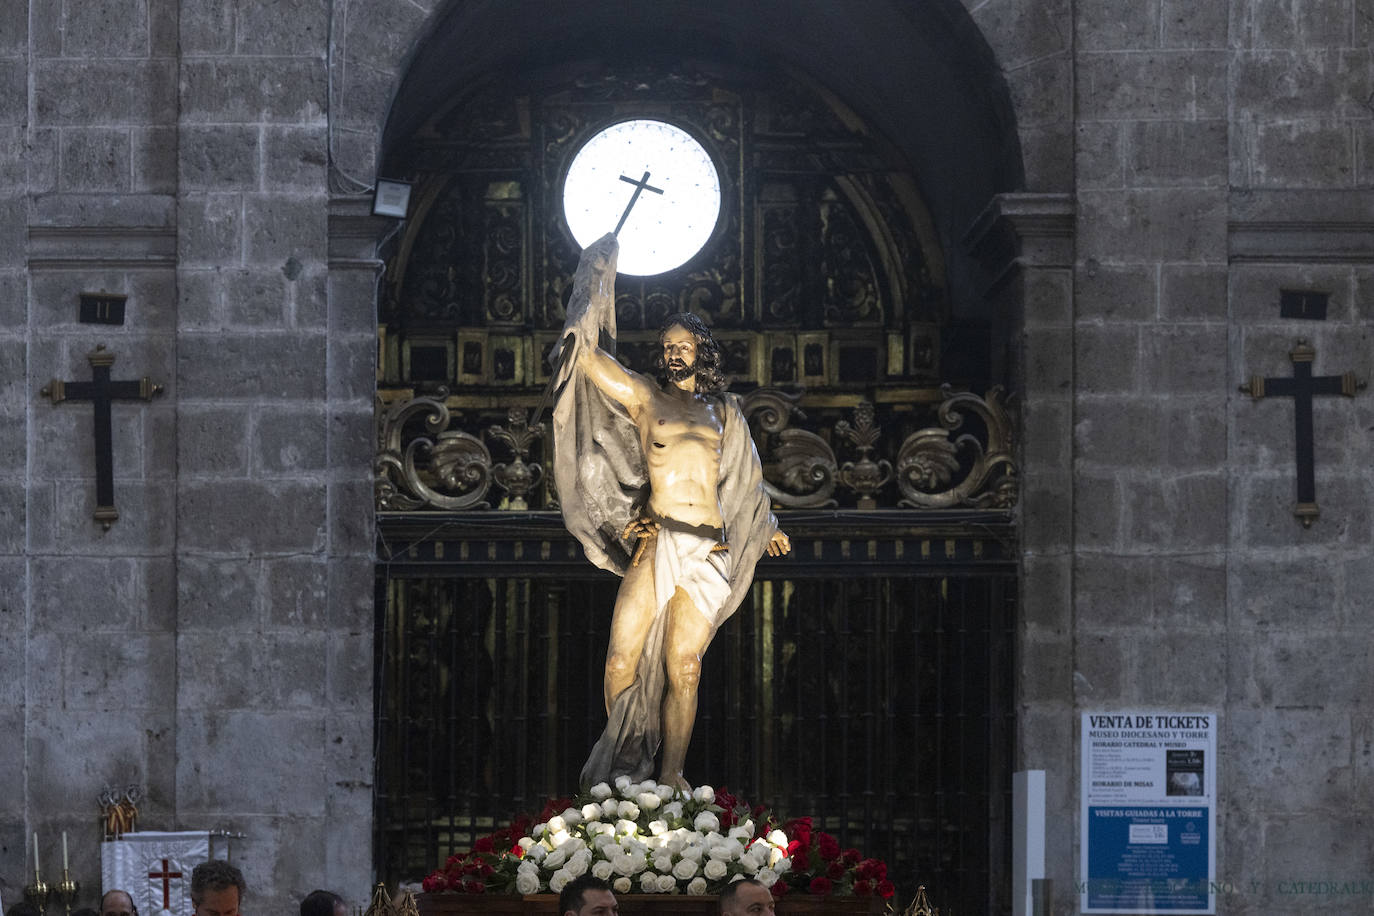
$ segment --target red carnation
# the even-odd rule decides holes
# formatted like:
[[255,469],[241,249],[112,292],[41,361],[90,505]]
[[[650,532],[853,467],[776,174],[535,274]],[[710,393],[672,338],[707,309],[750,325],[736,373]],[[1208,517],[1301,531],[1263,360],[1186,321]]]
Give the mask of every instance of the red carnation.
[[891,898],[895,892],[895,888],[891,881],[883,880],[877,885],[877,894],[884,899]]
[[825,832],[821,832],[816,834],[818,851],[822,858],[828,861],[834,860],[840,857],[841,850],[837,840],[831,835]]
[[855,895],[863,897],[870,896],[873,892],[872,887],[868,881],[864,880],[858,880],[854,883],[853,888]]
[[827,896],[832,892],[833,888],[831,880],[823,876],[819,876],[812,879],[808,887],[808,892],[813,895],[820,896]]

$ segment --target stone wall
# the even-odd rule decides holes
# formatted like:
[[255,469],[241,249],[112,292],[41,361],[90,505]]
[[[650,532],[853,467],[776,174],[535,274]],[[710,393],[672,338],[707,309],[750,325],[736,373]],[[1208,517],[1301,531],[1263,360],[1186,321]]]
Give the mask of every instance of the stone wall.
[[[0,459],[0,659],[6,679],[0,770],[0,894],[11,904],[28,879],[25,838],[39,832],[45,879],[56,877],[64,829],[84,905],[99,891],[97,795],[104,785],[146,784],[139,825],[145,829],[221,829],[247,836],[231,847],[251,886],[245,909],[282,909],[321,885],[365,903],[371,881],[372,522],[370,478],[375,306],[334,275],[375,277],[370,245],[331,259],[327,128],[329,3],[211,4],[124,0],[85,4],[38,1],[5,6],[0,53],[0,203],[7,240],[0,258],[3,455]],[[48,378],[89,379],[85,355],[100,342],[116,355],[114,378],[152,377],[166,392],[153,402],[114,406],[115,502],[121,516],[107,532],[93,520],[95,463],[90,404],[52,404],[38,393]],[[92,289],[127,295],[127,319],[121,328],[77,323],[78,293]],[[386,227],[360,217],[373,240]]]

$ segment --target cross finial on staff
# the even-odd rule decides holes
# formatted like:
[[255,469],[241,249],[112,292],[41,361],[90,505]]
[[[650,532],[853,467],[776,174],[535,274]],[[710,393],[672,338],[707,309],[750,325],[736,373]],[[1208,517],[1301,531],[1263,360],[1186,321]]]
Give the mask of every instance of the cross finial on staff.
[[637,181],[625,175],[620,175],[620,180],[635,186],[635,190],[612,234],[618,237],[619,232],[624,225],[631,211],[642,191],[646,190],[663,195],[664,190],[649,185],[648,180],[650,176],[650,171],[646,170],[643,174],[642,178]]

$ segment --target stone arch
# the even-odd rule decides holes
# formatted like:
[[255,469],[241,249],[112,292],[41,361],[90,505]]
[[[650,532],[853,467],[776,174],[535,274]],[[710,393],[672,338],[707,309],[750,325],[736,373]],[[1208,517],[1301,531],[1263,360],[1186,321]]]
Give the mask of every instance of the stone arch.
[[[933,213],[950,262],[952,290],[967,308],[978,310],[987,277],[961,241],[994,196],[1025,189],[1026,175],[1013,86],[1009,86],[979,23],[955,0],[914,3],[884,2],[842,6],[820,0],[764,0],[746,5],[719,0],[682,0],[631,7],[609,0],[579,3],[575,17],[550,17],[539,0],[512,0],[494,5],[451,0],[428,9],[410,0],[391,0],[376,4],[347,4],[336,10],[331,36],[332,130],[336,168],[344,174],[368,183],[385,164],[390,145],[408,134],[426,114],[479,73],[633,50],[637,54],[709,54],[767,59],[815,78],[878,130],[910,162]],[[992,0],[978,9],[983,25],[993,30],[999,51],[1026,62],[1048,41],[1038,30],[1021,37],[1026,22],[1049,22],[1051,17],[1016,11],[1022,0]],[[1046,68],[1026,65],[1029,89]]]

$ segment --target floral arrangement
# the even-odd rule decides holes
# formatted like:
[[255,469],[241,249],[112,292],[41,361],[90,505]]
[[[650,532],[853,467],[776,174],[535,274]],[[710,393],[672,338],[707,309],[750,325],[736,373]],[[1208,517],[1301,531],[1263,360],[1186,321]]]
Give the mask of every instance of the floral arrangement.
[[776,899],[789,893],[890,898],[895,891],[882,860],[863,857],[857,849],[843,849],[831,834],[813,830],[811,817],[782,821],[762,806],[751,806],[725,790],[702,786],[691,792],[652,782],[635,783],[622,775],[613,787],[602,782],[580,796],[548,802],[538,820],[520,816],[507,828],[477,840],[469,853],[450,856],[442,868],[423,879],[424,892],[556,894],[570,881],[588,871],[610,883],[616,893],[712,895],[740,877],[754,878],[769,888]]

